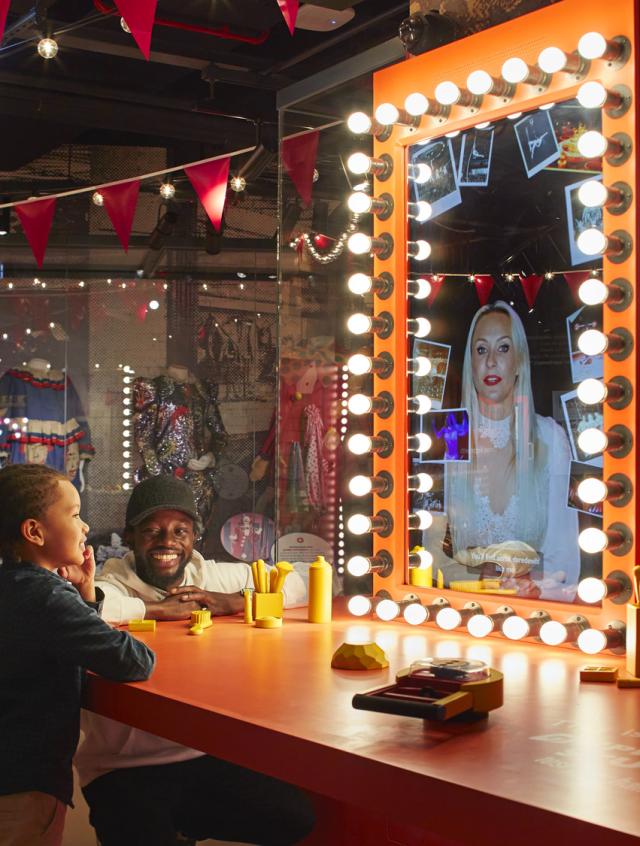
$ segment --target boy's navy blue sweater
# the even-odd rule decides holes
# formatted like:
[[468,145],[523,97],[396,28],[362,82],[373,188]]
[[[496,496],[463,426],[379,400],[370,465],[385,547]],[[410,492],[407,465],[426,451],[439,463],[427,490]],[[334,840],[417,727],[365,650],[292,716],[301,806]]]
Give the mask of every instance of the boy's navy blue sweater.
[[0,795],[39,790],[70,804],[73,790],[72,760],[78,742],[81,693],[85,668],[114,681],[137,681],[149,678],[156,658],[148,647],[125,632],[110,628],[98,615],[96,607],[84,602],[77,590],[58,575],[34,564],[23,563],[0,565]]

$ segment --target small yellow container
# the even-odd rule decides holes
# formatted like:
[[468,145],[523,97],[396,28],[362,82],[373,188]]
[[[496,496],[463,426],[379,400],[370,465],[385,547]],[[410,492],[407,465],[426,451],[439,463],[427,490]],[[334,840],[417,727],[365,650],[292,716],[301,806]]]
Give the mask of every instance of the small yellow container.
[[635,678],[640,678],[640,606],[630,602],[627,606],[626,652],[626,668],[628,673]]
[[282,617],[284,604],[283,595],[281,592],[275,593],[261,593],[253,591],[253,616],[256,620],[262,617]]
[[144,619],[142,620],[129,620],[128,627],[129,631],[135,631],[140,632],[149,631],[156,632],[156,620],[152,619],[148,620]]
[[332,620],[332,567],[323,556],[318,556],[309,568],[309,574],[308,621],[316,623],[326,623]]

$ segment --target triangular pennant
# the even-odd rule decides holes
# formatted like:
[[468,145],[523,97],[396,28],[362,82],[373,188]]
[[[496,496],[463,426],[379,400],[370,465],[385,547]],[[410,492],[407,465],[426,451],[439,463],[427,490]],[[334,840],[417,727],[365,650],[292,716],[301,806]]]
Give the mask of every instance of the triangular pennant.
[[136,179],[115,185],[103,187],[99,189],[104,199],[104,205],[124,250],[128,252],[129,240],[136,208],[140,185],[140,180]]
[[435,301],[445,280],[445,275],[434,274],[426,277],[429,282],[431,287],[431,291],[427,298],[426,302],[428,307],[431,307]]
[[473,279],[479,301],[481,306],[486,305],[494,285],[494,281],[492,275],[474,275]]
[[216,231],[220,232],[226,197],[230,162],[230,157],[184,168],[185,172],[190,180],[205,211]]
[[541,286],[544,279],[544,275],[531,275],[527,276],[520,276],[520,282],[530,310],[533,309],[536,300]]
[[2,42],[3,36],[8,12],[10,3],[10,0],[0,0],[0,45]]
[[316,162],[319,139],[319,131],[315,131],[283,140],[282,145],[282,161],[306,208],[311,204],[313,177]]
[[299,8],[299,0],[277,0],[279,6],[291,34],[292,36],[294,34],[295,26]]
[[134,39],[147,61],[150,55],[150,46],[157,5],[157,0],[114,0],[115,4],[128,26]]
[[17,204],[14,207],[26,236],[28,240],[37,263],[38,267],[42,267],[56,205],[56,197]]
[[580,271],[576,272],[568,272],[563,275],[569,287],[574,298],[577,302],[581,303],[578,293],[581,284],[588,279],[592,277],[592,273],[588,271]]

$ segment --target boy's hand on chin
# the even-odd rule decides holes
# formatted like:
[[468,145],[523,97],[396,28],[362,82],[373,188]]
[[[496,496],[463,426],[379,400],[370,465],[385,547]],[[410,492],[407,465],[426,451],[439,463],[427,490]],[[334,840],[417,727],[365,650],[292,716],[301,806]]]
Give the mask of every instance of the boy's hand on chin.
[[93,547],[87,546],[83,552],[84,559],[82,565],[66,565],[58,568],[58,574],[76,587],[84,599],[90,602],[95,602],[95,596],[94,579],[96,566]]

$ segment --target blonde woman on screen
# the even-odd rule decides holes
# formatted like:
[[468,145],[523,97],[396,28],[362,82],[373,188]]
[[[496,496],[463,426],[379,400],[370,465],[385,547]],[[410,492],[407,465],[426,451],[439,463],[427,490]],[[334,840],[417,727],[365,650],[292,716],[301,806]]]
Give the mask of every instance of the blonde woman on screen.
[[447,465],[446,504],[453,556],[467,571],[499,575],[522,595],[569,601],[574,600],[580,569],[577,512],[567,507],[567,489],[571,457],[570,447],[564,430],[551,418],[535,414],[531,384],[529,349],[523,325],[516,312],[505,302],[499,301],[478,310],[470,326],[464,357],[462,377],[462,407],[468,408],[471,424],[471,461]]

